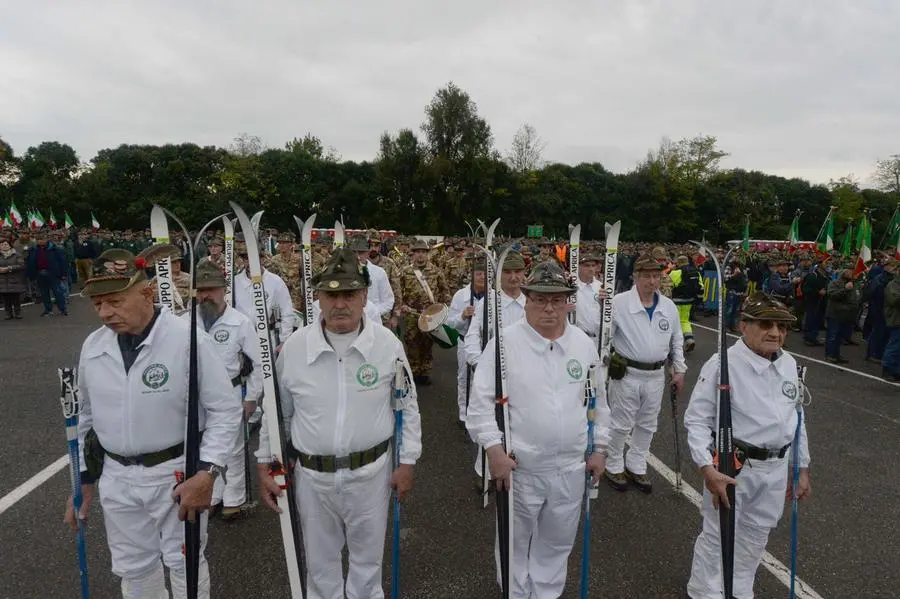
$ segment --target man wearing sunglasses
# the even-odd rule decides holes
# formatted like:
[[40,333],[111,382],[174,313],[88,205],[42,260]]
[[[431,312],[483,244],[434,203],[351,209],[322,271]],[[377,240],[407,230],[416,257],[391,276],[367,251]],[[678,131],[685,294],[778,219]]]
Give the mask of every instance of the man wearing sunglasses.
[[[684,417],[692,457],[704,477],[705,485],[702,510],[703,526],[694,548],[692,571],[687,590],[692,599],[721,598],[722,589],[718,507],[721,502],[728,507],[727,485],[736,484],[736,514],[734,584],[734,597],[752,597],[755,574],[764,554],[769,535],[781,518],[786,497],[792,497],[789,462],[791,445],[797,425],[797,404],[804,399],[795,359],[782,350],[789,326],[796,320],[786,305],[762,293],[755,293],[744,302],[739,326],[742,338],[728,349],[734,443],[738,470],[737,481],[718,472],[713,463],[717,410],[718,361],[715,355],[703,365]],[[810,495],[809,454],[804,416],[800,433],[798,498],[803,499]]]

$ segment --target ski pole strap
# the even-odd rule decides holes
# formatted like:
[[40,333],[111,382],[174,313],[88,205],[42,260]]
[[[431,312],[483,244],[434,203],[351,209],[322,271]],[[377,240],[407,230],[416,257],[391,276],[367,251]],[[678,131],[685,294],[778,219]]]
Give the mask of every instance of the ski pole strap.
[[792,444],[791,442],[780,448],[776,449],[760,448],[734,439],[735,454],[742,463],[747,459],[751,459],[761,461],[778,458],[784,458]]
[[337,456],[311,455],[300,452],[295,452],[302,467],[318,472],[329,473],[335,473],[339,470],[344,469],[355,470],[375,462],[387,451],[391,443],[391,439],[389,438],[375,446],[365,450],[351,453],[346,456]]
[[127,457],[107,451],[106,455],[117,462],[125,466],[131,466],[138,465],[146,467],[153,467],[173,459],[180,457],[184,454],[184,443],[180,443],[156,452]]

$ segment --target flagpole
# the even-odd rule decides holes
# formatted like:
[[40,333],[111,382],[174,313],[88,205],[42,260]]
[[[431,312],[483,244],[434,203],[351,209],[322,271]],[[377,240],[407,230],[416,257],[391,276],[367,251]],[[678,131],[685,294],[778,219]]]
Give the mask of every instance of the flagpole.
[[[893,229],[896,228],[895,223],[900,215],[900,203],[899,201],[885,231],[878,245],[879,248],[883,248],[885,240],[889,234],[894,233]],[[900,224],[896,225],[900,227]]]
[[823,233],[826,229],[828,222],[837,206],[831,204],[829,212],[826,217],[815,239],[817,243]]

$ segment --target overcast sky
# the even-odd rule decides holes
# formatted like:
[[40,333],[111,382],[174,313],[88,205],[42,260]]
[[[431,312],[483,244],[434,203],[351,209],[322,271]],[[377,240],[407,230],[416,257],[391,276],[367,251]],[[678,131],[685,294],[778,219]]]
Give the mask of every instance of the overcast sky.
[[664,136],[717,135],[722,148],[732,154],[725,164],[822,182],[853,172],[866,183],[875,160],[900,152],[900,3],[896,0],[637,1],[526,1],[236,0],[98,1],[0,0],[0,134],[19,154],[45,139],[70,143],[85,161],[102,148],[128,143],[190,142],[227,146],[241,131],[256,135],[273,148],[310,130],[347,159],[373,159],[381,132],[407,127],[419,130],[424,108],[436,90],[452,80],[470,94],[493,129],[496,147],[505,153],[518,126],[530,122],[547,144],[544,159],[572,163],[597,160],[616,172],[628,171]]

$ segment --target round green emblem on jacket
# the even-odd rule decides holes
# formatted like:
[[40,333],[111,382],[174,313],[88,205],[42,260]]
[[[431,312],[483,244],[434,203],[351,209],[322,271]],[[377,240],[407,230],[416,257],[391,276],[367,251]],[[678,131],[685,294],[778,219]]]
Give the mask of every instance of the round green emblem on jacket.
[[142,381],[149,389],[158,389],[165,385],[169,378],[169,372],[166,366],[161,364],[152,364],[146,368],[142,374]]
[[370,364],[366,363],[361,365],[356,374],[357,380],[361,386],[368,388],[373,386],[379,381],[379,373],[376,367]]
[[567,372],[572,379],[577,380],[581,379],[583,372],[583,368],[581,364],[578,360],[574,359],[570,359],[567,363]]

